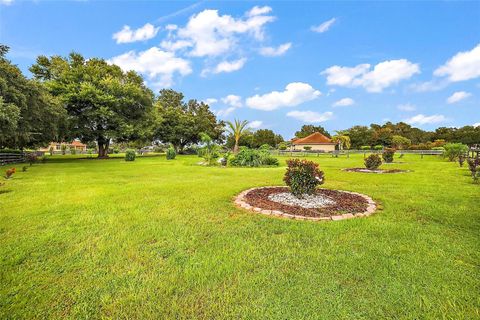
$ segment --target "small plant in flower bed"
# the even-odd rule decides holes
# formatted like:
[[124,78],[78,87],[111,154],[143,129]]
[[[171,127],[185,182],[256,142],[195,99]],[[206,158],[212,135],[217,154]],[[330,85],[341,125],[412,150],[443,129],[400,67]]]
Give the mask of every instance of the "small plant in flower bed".
[[383,160],[387,163],[392,163],[393,161],[394,155],[396,151],[394,148],[385,148],[382,154],[382,156]]
[[379,155],[377,154],[370,154],[364,161],[365,167],[370,170],[375,170],[379,168],[379,167],[382,163],[382,161]]
[[32,166],[36,161],[37,163],[38,158],[36,154],[36,153],[31,152],[33,153],[27,153],[26,155],[26,159],[30,166]]
[[171,146],[166,150],[166,158],[167,160],[171,160],[175,159],[176,155],[176,153],[175,149]]
[[319,170],[319,165],[312,161],[296,159],[287,160],[287,170],[283,179],[286,184],[290,187],[291,193],[298,198],[302,198],[306,195],[310,195],[314,194],[317,186],[324,183],[324,172]]
[[278,160],[270,155],[268,149],[264,148],[256,149],[252,149],[245,147],[240,147],[239,151],[229,162],[231,166],[246,167],[272,166],[278,166],[279,164]]
[[478,182],[480,178],[480,158],[468,158],[467,161],[472,178],[474,182],[474,183],[478,183]]
[[27,172],[28,168],[27,166],[23,166],[22,168],[22,172]]
[[136,155],[136,154],[135,150],[131,149],[127,149],[125,153],[125,161],[135,161]]
[[383,145],[376,145],[372,148],[375,150],[382,150],[383,149]]
[[12,174],[16,173],[16,168],[11,168],[7,170],[6,169],[5,177],[4,175],[5,179],[9,179],[14,175]]

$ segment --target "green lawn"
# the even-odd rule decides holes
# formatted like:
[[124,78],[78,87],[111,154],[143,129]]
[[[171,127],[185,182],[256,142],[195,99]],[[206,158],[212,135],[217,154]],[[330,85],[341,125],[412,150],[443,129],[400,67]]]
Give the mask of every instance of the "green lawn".
[[181,156],[171,162],[162,157],[140,157],[134,162],[126,162],[121,159],[97,160],[80,160],[58,156],[44,164],[36,164],[26,172],[19,172],[0,189],[0,319],[45,318],[216,319],[441,319],[474,319],[480,317],[480,185],[473,185],[467,169],[434,157],[406,156],[387,168],[411,169],[411,173],[383,175],[343,172],[341,168],[363,166],[363,157],[359,155],[349,158],[313,157],[327,174],[324,187],[361,192],[372,197],[383,209],[368,218],[329,222],[315,222],[284,220],[250,213],[234,207],[232,197],[249,187],[282,184],[284,157],[280,168],[215,168],[198,166],[199,157]]

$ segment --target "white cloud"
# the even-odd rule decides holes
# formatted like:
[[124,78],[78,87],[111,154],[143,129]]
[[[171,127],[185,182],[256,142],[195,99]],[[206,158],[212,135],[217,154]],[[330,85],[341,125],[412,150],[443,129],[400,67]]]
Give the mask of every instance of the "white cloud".
[[232,113],[232,112],[236,110],[236,108],[234,107],[230,107],[223,109],[220,110],[215,114],[219,117],[225,117]]
[[448,119],[445,116],[441,115],[434,115],[428,116],[421,114],[419,114],[405,120],[403,121],[409,124],[417,124],[421,125],[426,124],[430,124],[444,122]]
[[480,77],[480,44],[479,44],[470,51],[460,52],[455,55],[443,65],[438,68],[434,71],[434,75],[439,77],[446,76],[448,80],[452,82],[463,81]]
[[480,122],[476,123],[475,124],[474,122],[473,127],[480,127]]
[[290,49],[291,45],[291,43],[286,43],[274,48],[276,47],[264,47],[260,49],[260,53],[261,55],[271,57],[280,56],[284,54]]
[[112,35],[114,40],[115,38],[117,44],[124,43],[129,43],[138,41],[142,41],[150,39],[156,36],[160,28],[158,27],[154,27],[152,24],[148,23],[142,27],[135,30],[131,30],[130,26],[126,25],[118,32]]
[[313,26],[312,25],[311,30],[315,32],[322,33],[328,31],[331,26],[336,22],[336,18],[333,18],[329,20],[324,22],[317,26]]
[[15,1],[13,0],[0,0],[0,4],[6,5],[10,5],[11,4]]
[[326,121],[332,118],[333,117],[333,113],[332,112],[328,112],[320,113],[312,111],[291,111],[287,113],[287,116],[291,117],[304,122],[309,123],[318,123]]
[[236,108],[242,107],[242,100],[240,96],[231,94],[221,99],[223,103]]
[[346,97],[348,98],[343,98],[337,101],[333,104],[333,107],[350,106],[354,104],[356,102],[351,98],[350,98]]
[[412,104],[408,103],[406,104],[401,104],[397,106],[398,109],[402,111],[407,111],[409,112],[414,111],[416,110],[416,106]]
[[133,70],[148,76],[150,80],[154,80],[156,86],[171,86],[173,83],[173,75],[177,73],[183,76],[190,74],[192,71],[189,61],[175,56],[174,52],[169,52],[163,51],[156,47],[153,47],[147,50],[139,52],[131,51],[109,59],[109,62],[117,65],[124,70]]
[[202,70],[201,75],[201,76],[205,76],[209,73],[215,73],[213,74],[224,73],[222,72],[227,73],[239,70],[242,68],[247,60],[246,58],[242,58],[237,60],[231,61],[223,61],[218,64],[213,69],[209,69],[207,68]]
[[210,105],[212,105],[218,102],[218,99],[214,98],[208,98],[202,101],[205,102],[203,103]]
[[434,81],[428,81],[420,83],[410,85],[409,87],[414,91],[417,92],[425,92],[436,91],[440,90],[444,88],[448,85],[448,81],[438,81],[432,80]]
[[467,98],[471,96],[471,93],[470,93],[463,91],[456,91],[458,92],[454,92],[451,96],[447,98],[447,103],[452,104],[458,102]]
[[[190,17],[189,21],[183,28],[179,28],[175,30],[171,30],[169,42],[165,42],[165,46],[176,48],[180,47],[183,48],[190,47],[189,55],[197,57],[210,57],[222,55],[232,51],[237,47],[240,35],[252,36],[255,40],[262,40],[264,37],[264,26],[268,23],[274,21],[275,17],[267,15],[272,9],[268,7],[253,7],[246,15],[246,17],[236,18],[229,15],[219,15],[218,10],[204,10]],[[181,45],[175,43],[181,41]]]
[[327,76],[327,84],[334,85],[352,87],[363,87],[370,92],[380,92],[384,89],[397,83],[403,80],[408,79],[417,73],[420,73],[420,69],[418,64],[415,64],[405,59],[401,59],[397,60],[391,60],[380,62],[371,69],[371,64],[362,64],[352,67],[332,66],[321,72]]
[[254,120],[256,121],[252,121],[248,123],[248,127],[252,129],[256,129],[260,128],[263,124],[263,122],[258,120]]
[[246,14],[250,17],[267,14],[268,13],[272,11],[272,8],[268,6],[258,7],[260,6],[256,6],[254,7]]
[[281,107],[285,107],[296,106],[302,103],[315,99],[321,95],[321,91],[315,90],[310,84],[299,82],[288,83],[284,91],[274,91],[261,95],[255,95],[246,99],[246,103],[250,108],[268,111],[274,110]]

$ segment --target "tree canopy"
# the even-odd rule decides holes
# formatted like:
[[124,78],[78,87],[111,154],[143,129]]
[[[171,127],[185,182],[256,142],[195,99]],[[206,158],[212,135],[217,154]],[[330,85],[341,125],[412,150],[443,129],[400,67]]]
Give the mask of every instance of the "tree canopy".
[[307,136],[316,132],[318,132],[330,138],[331,136],[327,130],[321,126],[309,125],[303,125],[299,131],[295,132],[295,137],[298,138],[303,138]]
[[39,56],[36,63],[29,69],[36,79],[43,82],[48,91],[60,100],[68,115],[68,120],[66,134],[67,138],[79,138],[84,142],[96,141],[98,146],[98,157],[107,157],[110,140],[122,141],[133,139],[138,139],[149,133],[147,126],[152,125],[153,97],[152,91],[145,86],[142,77],[132,71],[124,72],[117,66],[109,64],[103,59],[93,58],[88,60],[78,53],[72,53],[67,57],[54,56],[50,58]]

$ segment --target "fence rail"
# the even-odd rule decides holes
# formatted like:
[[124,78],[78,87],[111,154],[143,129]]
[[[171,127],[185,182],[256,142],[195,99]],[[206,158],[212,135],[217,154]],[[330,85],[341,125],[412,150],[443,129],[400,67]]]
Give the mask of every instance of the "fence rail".
[[0,165],[5,165],[13,163],[16,163],[25,162],[25,154],[23,153],[0,153]]
[[[344,155],[348,157],[351,154],[363,154],[365,155],[371,153],[382,153],[384,150],[337,150],[330,152],[321,151],[313,150],[275,150],[271,152],[275,155],[296,156],[312,156],[329,155],[333,157],[336,156]],[[442,155],[444,151],[440,150],[398,150],[395,152],[401,155],[406,154],[418,154],[423,158],[424,155]]]

